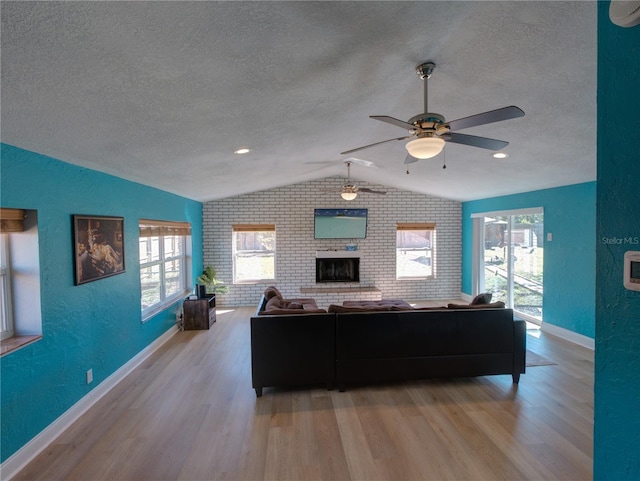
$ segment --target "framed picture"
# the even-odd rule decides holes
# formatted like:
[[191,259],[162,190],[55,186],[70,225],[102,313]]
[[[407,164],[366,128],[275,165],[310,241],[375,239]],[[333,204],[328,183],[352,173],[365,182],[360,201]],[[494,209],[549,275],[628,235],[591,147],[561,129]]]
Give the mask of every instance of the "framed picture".
[[78,215],[73,215],[73,231],[75,274],[75,284],[78,285],[125,272],[124,255],[124,217],[113,217]]

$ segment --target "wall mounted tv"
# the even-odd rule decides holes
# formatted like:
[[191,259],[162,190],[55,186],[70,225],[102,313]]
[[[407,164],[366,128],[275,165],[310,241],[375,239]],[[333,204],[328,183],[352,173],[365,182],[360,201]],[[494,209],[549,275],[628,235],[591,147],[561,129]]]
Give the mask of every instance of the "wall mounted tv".
[[357,239],[366,238],[367,228],[367,221],[368,209],[314,209],[314,235],[315,239]]

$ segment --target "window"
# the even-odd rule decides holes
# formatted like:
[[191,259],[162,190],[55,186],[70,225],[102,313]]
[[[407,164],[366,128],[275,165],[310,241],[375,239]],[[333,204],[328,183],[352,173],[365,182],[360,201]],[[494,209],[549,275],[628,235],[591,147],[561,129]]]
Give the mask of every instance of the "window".
[[4,340],[14,335],[13,320],[13,312],[11,304],[11,284],[9,254],[9,243],[7,234],[2,233],[0,236],[0,339]]
[[42,323],[40,289],[40,273],[37,211],[20,209],[0,208],[0,355],[3,356],[42,338]]
[[398,223],[396,234],[396,279],[428,278],[434,276],[433,250],[435,230],[435,224],[431,223]]
[[141,292],[141,308],[143,321],[147,319],[184,295],[187,290],[187,273],[190,265],[189,258],[190,242],[186,242],[191,236],[190,224],[186,223],[148,220],[140,220],[139,227],[139,244]]
[[241,225],[233,225],[233,275],[234,283],[254,283],[262,281],[275,281],[275,259],[276,239],[275,224],[243,224]]

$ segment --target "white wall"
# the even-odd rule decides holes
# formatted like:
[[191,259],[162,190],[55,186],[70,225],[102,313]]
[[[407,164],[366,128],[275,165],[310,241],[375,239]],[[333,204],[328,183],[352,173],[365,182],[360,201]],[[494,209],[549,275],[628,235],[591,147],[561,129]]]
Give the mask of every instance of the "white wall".
[[[374,286],[381,290],[381,298],[401,298],[406,300],[459,298],[461,289],[461,203],[358,181],[357,186],[387,191],[387,195],[360,194],[356,200],[349,202],[342,200],[338,193],[326,193],[324,189],[339,189],[345,178],[336,177],[208,202],[203,207],[203,223],[204,265],[214,265],[220,279],[230,286],[230,293],[218,296],[218,304],[230,306],[256,305],[267,284],[247,285],[232,285],[232,223],[272,223],[276,225],[276,285],[285,297],[309,297],[300,293],[300,287],[354,286],[345,283],[315,285],[315,251],[330,249],[344,249],[347,240],[314,240],[313,213],[315,208],[368,208],[368,237],[358,241],[360,257],[360,286]],[[397,222],[436,222],[435,279],[421,280],[395,280],[395,243]],[[346,300],[348,296],[330,302]],[[319,302],[320,307],[328,307]]]

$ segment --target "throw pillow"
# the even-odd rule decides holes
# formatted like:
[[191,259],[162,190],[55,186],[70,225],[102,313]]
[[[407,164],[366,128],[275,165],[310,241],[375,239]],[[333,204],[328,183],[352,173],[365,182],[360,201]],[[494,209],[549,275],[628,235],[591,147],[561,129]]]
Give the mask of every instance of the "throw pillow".
[[278,298],[282,299],[282,296],[280,292],[276,287],[272,286],[269,287],[264,290],[264,295],[267,300],[269,300],[274,297],[278,297]]
[[477,295],[476,295],[470,303],[469,305],[489,304],[491,303],[492,293],[482,293]]

